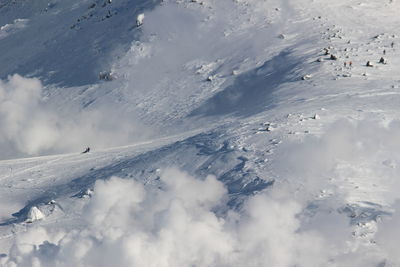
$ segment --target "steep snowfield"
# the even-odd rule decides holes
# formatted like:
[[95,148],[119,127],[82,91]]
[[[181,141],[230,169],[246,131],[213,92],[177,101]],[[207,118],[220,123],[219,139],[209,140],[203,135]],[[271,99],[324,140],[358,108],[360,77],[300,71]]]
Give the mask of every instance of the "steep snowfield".
[[[399,91],[398,67],[400,63],[398,17],[399,1],[363,1],[253,0],[141,1],[19,1],[0,1],[0,48],[7,52],[0,55],[0,156],[0,211],[0,264],[7,266],[394,266],[400,265],[397,249],[399,215],[398,208],[400,150]],[[145,14],[142,26],[136,26],[137,14]],[[90,153],[79,154],[87,145],[93,149]],[[378,63],[383,56],[387,64]],[[367,60],[374,66],[366,67]]]
[[[10,74],[17,73],[24,75],[39,77],[46,83],[56,83],[64,86],[83,85],[95,82],[99,72],[107,70],[113,57],[127,50],[130,44],[139,34],[135,26],[135,16],[144,10],[149,10],[160,2],[155,0],[146,1],[142,0],[109,2],[105,1],[68,1],[52,0],[24,1],[4,0],[0,5],[0,25],[8,25],[2,32],[8,28],[8,32],[14,32],[5,39],[1,37],[0,49],[7,52],[0,55],[2,66],[0,77],[4,78]],[[25,25],[30,25],[21,29]]]

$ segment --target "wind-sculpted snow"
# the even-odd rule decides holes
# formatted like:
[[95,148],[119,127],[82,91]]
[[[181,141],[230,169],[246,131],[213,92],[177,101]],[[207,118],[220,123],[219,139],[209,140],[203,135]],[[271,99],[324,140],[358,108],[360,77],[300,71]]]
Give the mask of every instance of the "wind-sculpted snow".
[[[121,91],[124,97],[123,101],[136,104],[139,113],[157,125],[161,117],[164,125],[168,122],[184,118],[189,115],[223,115],[235,113],[244,113],[243,108],[249,114],[260,112],[262,103],[250,103],[257,100],[267,101],[274,88],[285,82],[295,79],[302,59],[286,50],[292,44],[283,42],[277,37],[280,33],[277,25],[285,24],[291,13],[281,13],[258,1],[214,1],[190,2],[185,1],[179,4],[171,2],[146,14],[145,23],[141,26],[142,34],[140,41],[132,44],[131,48],[125,56],[115,62],[112,69],[116,76],[126,83],[125,88]],[[270,5],[278,7],[283,3],[274,0]],[[266,44],[272,49],[263,51]],[[175,103],[170,104],[172,95]],[[193,119],[189,116],[188,121]]]
[[303,59],[297,58],[288,50],[281,53],[269,60],[265,62],[262,66],[250,71],[237,76],[232,85],[217,93],[198,108],[191,113],[192,116],[211,116],[232,114],[239,116],[247,116],[258,113],[274,106],[274,101],[273,94],[276,89],[284,84],[298,80],[298,74],[300,70]]
[[[213,132],[205,134],[200,134],[162,147],[133,157],[123,158],[107,164],[98,168],[91,168],[91,170],[78,177],[74,177],[69,181],[61,181],[61,184],[57,183],[53,183],[50,187],[30,197],[29,202],[22,209],[12,214],[14,218],[9,218],[2,221],[0,225],[11,225],[11,224],[25,221],[31,208],[37,206],[47,209],[48,204],[51,200],[56,199],[69,197],[78,198],[83,198],[87,196],[87,192],[92,190],[95,183],[99,180],[105,180],[112,176],[128,177],[137,179],[146,184],[159,185],[160,168],[168,168],[172,163],[177,167],[188,172],[201,176],[211,174],[215,175],[219,181],[223,182],[228,192],[230,197],[228,205],[232,208],[236,208],[243,203],[243,199],[247,196],[273,185],[274,181],[269,177],[263,176],[257,173],[252,169],[247,169],[246,164],[249,160],[241,153],[232,148],[228,141],[222,143],[216,138],[220,132]],[[186,163],[190,157],[191,164]]]

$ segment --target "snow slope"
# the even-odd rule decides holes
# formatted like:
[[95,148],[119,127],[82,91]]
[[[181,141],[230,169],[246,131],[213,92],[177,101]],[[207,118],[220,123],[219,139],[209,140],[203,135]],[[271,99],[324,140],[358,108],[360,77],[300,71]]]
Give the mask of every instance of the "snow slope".
[[[397,66],[400,62],[397,13],[400,5],[397,1],[310,1],[306,0],[166,1],[116,1],[90,2],[5,1],[0,4],[0,46],[5,53],[0,56],[0,143],[2,150],[0,168],[0,264],[7,266],[363,266],[398,266],[400,262],[397,252],[398,229],[399,149],[399,84]],[[110,81],[98,80],[98,74],[105,71],[114,78]],[[136,15],[145,12],[144,24],[136,28]],[[78,154],[88,144],[94,152]],[[382,56],[388,60],[387,64],[377,63]],[[366,67],[366,61],[371,61],[374,67]],[[26,76],[7,76],[16,73]]]
[[[137,39],[140,33],[135,26],[135,18],[142,11],[152,9],[160,1],[118,1],[114,2],[102,1],[71,1],[65,2],[57,0],[51,1],[12,1],[4,0],[0,7],[0,25],[7,25],[14,30],[12,35],[8,34],[8,38],[2,38],[0,49],[8,52],[1,55],[2,68],[0,73],[0,77],[4,78],[10,74],[17,73],[24,75],[39,77],[46,83],[55,83],[65,86],[75,86],[88,84],[96,82],[99,72],[107,70],[113,57],[125,52],[133,40]],[[30,26],[22,28],[21,24]],[[117,44],[114,39],[118,39]]]

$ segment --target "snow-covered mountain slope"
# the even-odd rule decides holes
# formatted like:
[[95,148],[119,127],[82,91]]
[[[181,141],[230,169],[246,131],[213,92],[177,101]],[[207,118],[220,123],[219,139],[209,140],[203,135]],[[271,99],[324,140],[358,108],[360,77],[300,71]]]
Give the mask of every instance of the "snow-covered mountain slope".
[[[41,78],[44,83],[55,83],[65,86],[73,86],[89,84],[97,81],[99,72],[108,70],[113,58],[127,51],[131,42],[139,37],[140,33],[136,26],[136,16],[145,10],[150,10],[160,2],[143,0],[127,1],[61,1],[57,0],[51,1],[10,1],[6,0],[1,2],[0,11],[0,24],[4,33],[0,35],[1,42],[0,46],[2,67],[0,71],[0,77],[4,78],[10,74],[17,73]],[[7,38],[1,37],[5,35],[8,31]]]
[[[363,2],[356,1],[260,0],[148,1],[20,1],[0,1],[0,47],[7,52],[0,55],[0,138],[0,232],[0,264],[7,266],[395,266],[400,264],[397,252],[398,229],[399,149],[399,83],[397,67],[400,63],[398,17],[399,2],[370,0]],[[144,25],[137,26],[135,17],[144,11]],[[88,145],[92,152],[77,154]]]

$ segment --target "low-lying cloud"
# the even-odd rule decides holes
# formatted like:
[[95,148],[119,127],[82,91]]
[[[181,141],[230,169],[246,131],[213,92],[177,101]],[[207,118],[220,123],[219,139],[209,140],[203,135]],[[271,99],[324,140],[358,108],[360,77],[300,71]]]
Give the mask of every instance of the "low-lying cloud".
[[25,78],[14,74],[4,81],[0,81],[0,145],[1,151],[0,158],[12,157],[18,155],[36,155],[46,153],[79,151],[87,146],[94,146],[100,148],[124,144],[146,134],[146,129],[133,118],[128,117],[104,107],[92,110],[71,113],[66,116],[59,114],[54,110],[48,107],[42,97],[44,87],[37,78]]
[[[93,196],[84,209],[83,216],[84,227],[70,231],[53,231],[38,227],[31,228],[27,233],[19,234],[7,260],[19,266],[85,266],[280,266],[327,266],[336,253],[342,252],[342,248],[334,247],[338,244],[345,244],[345,238],[331,242],[329,230],[322,227],[309,230],[302,229],[299,215],[305,207],[296,201],[277,193],[262,193],[249,198],[239,211],[230,210],[226,213],[216,212],[227,208],[226,203],[228,199],[227,190],[213,175],[199,180],[177,169],[168,169],[161,176],[161,188],[147,187],[133,180],[128,180],[115,177],[105,181],[99,181],[95,184]],[[317,221],[322,224],[329,222],[326,217]],[[339,231],[349,231],[348,227]]]
[[287,186],[291,186],[293,191],[307,192],[309,194],[298,197],[306,200],[310,199],[310,195],[319,195],[321,190],[326,190],[325,194],[333,194],[337,197],[336,202],[341,201],[342,203],[362,201],[368,201],[383,205],[394,203],[398,198],[397,191],[400,187],[398,179],[400,172],[399,166],[400,158],[398,152],[400,148],[400,122],[395,120],[383,123],[374,120],[352,121],[341,119],[325,127],[323,136],[308,135],[304,140],[283,143],[273,158],[273,169],[287,182]]
[[29,21],[28,19],[17,19],[12,22],[14,23],[3,25],[5,26],[0,26],[0,40],[5,38],[14,33],[25,28],[27,25]]
[[[360,121],[342,119],[326,127],[322,136],[309,135],[300,141],[286,142],[277,149],[270,166],[279,178],[277,182],[286,194],[292,194],[291,198],[306,207],[301,214],[302,229],[315,231],[332,245],[331,250],[333,254],[331,264],[339,266],[396,266],[400,264],[400,259],[395,252],[399,232],[396,227],[399,221],[399,195],[400,185],[399,181],[400,171],[399,167],[400,159],[398,152],[400,148],[400,122],[395,120],[383,122],[372,118]],[[394,210],[393,218],[389,215]]]
[[[288,142],[277,149],[272,167],[279,177],[272,189],[250,196],[241,206],[234,209],[227,204],[230,198],[224,185],[213,176],[195,178],[177,169],[168,169],[161,172],[159,185],[145,185],[132,179],[113,178],[97,181],[94,187],[94,193],[83,209],[81,226],[52,229],[41,225],[31,227],[28,232],[17,235],[14,245],[4,261],[21,266],[141,266],[353,266],[383,266],[400,264],[396,251],[398,215],[398,204],[393,205],[395,212],[392,219],[386,214],[378,216],[385,205],[391,206],[399,198],[394,194],[398,185],[397,154],[399,143],[394,134],[400,130],[396,121],[382,126],[374,121],[351,122],[345,120],[334,123],[322,136],[307,138],[300,142]],[[385,203],[359,202],[356,198],[361,190],[369,191],[376,175],[382,186],[392,186],[395,191],[387,191]],[[370,191],[371,200],[380,200],[378,192]],[[352,204],[347,211],[342,208]],[[349,213],[352,206],[353,213]]]
[[301,205],[291,200],[277,198],[263,194],[252,197],[246,202],[242,213],[230,210],[226,215],[217,215],[214,210],[226,205],[227,192],[222,183],[212,176],[208,176],[204,180],[196,179],[176,169],[169,169],[161,175],[162,189],[145,187],[137,182],[113,177],[106,181],[98,181],[94,188],[94,195],[84,210],[83,219],[86,225],[83,229],[79,229],[67,232],[60,231],[52,232],[39,227],[18,236],[10,254],[10,261],[20,266],[99,266],[257,266],[315,266],[322,265],[329,259],[323,239],[316,233],[299,231],[300,223],[296,216],[302,209]]

